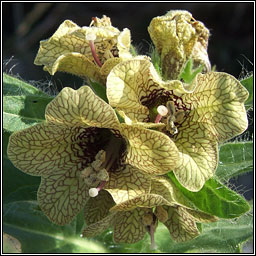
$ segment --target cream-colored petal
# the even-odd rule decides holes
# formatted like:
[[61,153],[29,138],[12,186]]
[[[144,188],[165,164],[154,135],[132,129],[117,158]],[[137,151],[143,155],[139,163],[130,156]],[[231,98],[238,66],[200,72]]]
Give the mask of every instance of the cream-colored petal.
[[109,213],[109,209],[114,206],[115,203],[114,203],[113,199],[110,194],[106,191],[105,190],[101,190],[97,196],[89,199],[85,206],[84,217],[87,225],[92,225],[90,224],[96,223],[106,217]]
[[126,138],[128,145],[128,152],[126,158],[126,162],[131,165],[132,165],[149,174],[155,175],[159,175],[164,174],[173,169],[178,165],[179,161],[179,154],[177,148],[175,144],[169,137],[164,134],[157,131],[136,127],[134,127],[123,123],[121,124],[120,133]]
[[14,133],[10,137],[8,148],[8,157],[17,168],[31,175],[39,176],[40,175],[48,175],[58,171],[79,170],[91,160],[86,155],[86,144],[94,140],[94,133],[85,128],[75,127],[70,127],[62,125],[58,125],[45,123],[42,123]]
[[120,34],[117,39],[117,44],[118,54],[120,58],[124,60],[127,59],[132,58],[132,56],[130,52],[131,42],[131,37],[130,30],[126,28],[120,33]]
[[151,183],[150,182],[150,177],[146,175],[136,168],[128,165],[127,165],[123,168],[115,172],[113,172],[109,173],[109,180],[105,186],[104,185],[104,189],[108,191],[110,193],[114,200],[116,204],[118,204],[136,197],[142,194],[147,194],[150,190]]
[[[135,118],[140,121],[144,121],[147,117],[149,113],[146,107],[141,105],[140,99],[139,95],[144,86],[144,81],[143,76],[148,75],[143,73],[141,59],[134,59],[131,61],[122,62],[113,68],[109,74],[107,78],[107,95],[109,102],[110,106],[116,107],[121,110],[125,110],[126,115],[133,119]],[[147,65],[151,64],[147,61],[142,64]],[[137,112],[141,116],[136,117]]]
[[180,158],[181,160],[177,167],[173,169],[175,176],[184,187],[191,191],[197,191],[201,189],[206,181],[214,175],[218,162],[218,150],[217,143],[212,136],[211,129],[208,124],[195,122],[190,121],[190,115],[182,125],[182,127],[178,128],[179,132],[177,137],[175,143],[177,147],[180,152]]
[[110,211],[129,211],[134,209],[138,207],[152,208],[157,206],[164,205],[173,205],[173,203],[171,203],[168,201],[161,195],[150,193],[147,194],[142,194],[135,197],[130,200],[125,201],[118,204],[111,208]]
[[42,210],[50,220],[56,224],[60,225],[64,225],[70,223],[73,218],[79,213],[86,203],[89,197],[87,192],[87,188],[83,181],[77,178],[79,172],[75,170],[71,169],[70,171],[62,171],[64,170],[57,171],[52,174],[48,176],[42,177],[40,186],[38,192],[38,199],[39,205]]
[[[47,67],[49,67],[53,65],[53,64],[60,55],[68,53],[73,52],[80,47],[80,49],[84,49],[84,47],[83,42],[79,41],[80,40],[73,42],[70,37],[69,34],[75,31],[81,27],[77,26],[73,21],[67,20],[61,24],[57,30],[50,39],[44,40],[40,42],[40,47],[37,55],[35,59],[34,64],[39,65],[43,65]],[[78,44],[76,48],[73,46],[77,44]],[[81,51],[77,51],[75,52],[80,52]]]
[[212,215],[210,215],[200,211],[191,209],[185,209],[183,210],[187,212],[187,213],[191,215],[191,216],[194,220],[195,221],[199,223],[206,223],[215,222],[219,220],[218,218]]
[[250,93],[241,85],[239,81],[229,74],[217,72],[211,72],[204,75],[202,74],[198,74],[194,82],[196,84],[196,88],[193,93],[184,95],[182,97],[183,101],[191,108],[191,121],[201,123],[208,123],[212,128],[212,136],[220,142],[222,142],[242,133],[247,129],[248,123],[246,111],[244,103]]
[[100,234],[103,232],[115,223],[116,219],[116,218],[118,214],[117,212],[114,212],[97,222],[85,227],[82,233],[83,236],[86,237],[92,237]]
[[[79,53],[89,58],[92,54],[91,55],[91,50],[89,46],[89,42],[84,38],[86,37],[81,37],[77,36],[77,31],[82,29],[70,20],[66,20],[61,24],[56,32],[49,39],[41,41],[39,50],[34,62],[34,64],[39,65],[44,65],[44,69],[52,72],[53,66],[56,61],[60,56],[72,53]],[[91,58],[89,59],[93,60],[92,56]]]
[[[52,76],[55,72],[59,71],[71,73],[79,76],[83,78],[88,77],[97,81],[103,83],[106,78],[106,70],[110,71],[110,66],[107,70],[105,67],[102,71],[104,76],[101,75],[100,68],[96,63],[90,46],[90,42],[87,37],[89,34],[93,34],[96,39],[92,41],[98,58],[102,65],[110,58],[118,57],[120,52],[122,58],[128,58],[130,45],[129,44],[130,33],[128,29],[125,29],[121,32],[116,28],[110,25],[106,26],[102,24],[92,27],[80,27],[71,21],[66,19],[60,26],[56,32],[47,40],[41,41],[39,50],[34,63],[37,65],[43,65],[45,70],[49,72]],[[110,63],[112,67],[115,61]]]
[[101,75],[105,82],[105,79],[106,81],[108,75],[113,68],[115,66],[121,62],[122,62],[122,59],[117,57],[113,58],[111,58],[106,60],[100,69],[100,71]]
[[184,196],[176,186],[171,180],[164,177],[164,176],[160,176],[158,177],[152,178],[152,182],[151,189],[150,193],[155,194],[161,195],[164,198],[170,203],[183,206],[189,207],[193,207],[192,205]]
[[67,126],[91,126],[95,127],[104,128],[118,129],[119,122],[115,113],[113,109],[99,97],[93,93],[89,86],[82,86],[77,90],[67,87],[62,90],[53,101],[49,103],[46,109],[46,121],[54,123],[63,124]]
[[51,66],[44,68],[52,75],[53,75],[58,71],[70,73],[79,76],[82,78],[90,77],[89,78],[104,84],[104,80],[100,70],[100,67],[94,64],[89,58],[84,55],[80,53],[74,52],[69,53],[63,54],[58,57],[55,62],[53,62]]
[[146,229],[144,225],[142,223],[142,219],[145,214],[147,211],[147,209],[139,208],[137,208],[131,211],[122,212],[118,213],[115,223],[114,228],[114,241],[117,243],[135,243],[139,241],[144,237],[146,233]]
[[168,229],[173,240],[177,242],[183,242],[188,241],[196,237],[200,234],[197,228],[196,223],[192,217],[185,211],[183,207],[178,206],[174,207],[170,207],[164,206],[164,207],[168,212],[168,219],[164,224]]
[[107,78],[107,96],[109,100],[109,104],[114,107],[119,111],[124,111],[127,116],[132,120],[139,122],[148,121],[149,117],[149,112],[148,108],[154,106],[160,98],[167,98],[171,96],[170,90],[178,94],[190,92],[194,90],[194,85],[186,85],[177,80],[167,81],[163,81],[159,76],[153,65],[147,57],[139,56],[130,60],[122,62],[114,67],[109,74]]

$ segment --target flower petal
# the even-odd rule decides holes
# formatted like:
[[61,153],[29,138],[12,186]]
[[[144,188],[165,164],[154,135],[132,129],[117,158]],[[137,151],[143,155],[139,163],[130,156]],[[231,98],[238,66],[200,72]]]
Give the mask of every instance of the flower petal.
[[76,90],[67,87],[62,90],[53,101],[48,104],[45,115],[48,122],[58,123],[63,124],[69,126],[86,126],[88,125],[93,127],[118,129],[119,123],[118,119],[113,109],[93,92],[88,86],[83,86]]
[[139,208],[137,208],[131,211],[122,212],[118,213],[115,223],[114,228],[114,241],[117,243],[135,243],[139,241],[144,237],[146,233],[146,229],[144,225],[142,224],[142,220],[143,216],[147,213],[147,209]]
[[173,240],[177,242],[183,242],[188,241],[196,237],[200,234],[197,228],[196,223],[192,217],[185,211],[183,207],[178,207],[180,206],[174,207],[168,207],[164,206],[164,207],[168,212],[168,219],[164,224],[168,229]]
[[184,209],[187,213],[191,215],[191,216],[196,222],[201,223],[207,223],[214,222],[219,220],[218,218],[212,215],[210,215],[200,211],[191,209]]
[[72,52],[80,52],[82,51],[84,53],[82,49],[85,49],[84,42],[82,42],[76,38],[74,42],[71,38],[70,34],[80,28],[80,27],[75,24],[75,23],[69,20],[66,20],[61,24],[57,30],[50,39],[41,41],[40,44],[40,48],[38,53],[35,59],[34,64],[39,65],[43,65],[50,71],[51,67],[58,57],[64,54],[66,54]]
[[119,57],[123,59],[128,59],[132,57],[131,52],[130,54],[131,41],[131,37],[130,30],[126,28],[120,33],[120,34],[117,39],[117,43],[118,53]]
[[[106,76],[106,70],[111,71],[110,67],[106,68],[110,63],[112,68],[114,63],[119,63],[120,61],[109,62],[101,72],[99,67],[95,62],[90,43],[86,38],[88,34],[93,34],[96,39],[92,41],[99,61],[102,65],[109,59],[119,57],[123,59],[130,58],[131,54],[129,53],[130,47],[130,32],[127,28],[121,32],[116,28],[112,26],[109,18],[109,22],[94,22],[94,27],[80,27],[71,21],[69,20],[64,21],[50,39],[46,40],[40,42],[40,48],[34,63],[37,65],[44,65],[44,69],[52,75],[57,71],[68,72],[79,76],[83,78],[88,77],[101,83],[105,82]],[[102,72],[105,76],[100,76]]]
[[[86,156],[85,153],[86,144],[90,142],[94,133],[89,129],[78,127],[70,127],[59,125],[44,123],[42,123],[14,133],[10,137],[8,148],[8,157],[17,168],[31,175],[39,176],[40,175],[48,175],[62,170],[64,172],[73,169],[74,171],[82,169],[91,159]],[[82,141],[84,146],[78,146]]]
[[91,51],[88,40],[86,40],[86,34],[90,33],[94,33],[96,37],[95,44],[96,48],[102,49],[102,52],[113,47],[112,39],[116,39],[120,32],[119,30],[111,26],[103,27],[81,27],[69,20],[67,20],[62,23],[54,34],[48,40],[44,40],[40,42],[40,48],[34,63],[37,65],[45,65],[49,70],[58,57],[64,54],[75,52],[80,53],[87,57],[93,62],[93,57]]
[[191,203],[187,200],[184,196],[170,179],[168,179],[163,176],[159,176],[159,177],[152,178],[152,181],[151,192],[149,193],[161,195],[164,198],[170,203],[179,205],[183,206],[192,207]]
[[177,93],[181,93],[193,91],[194,87],[190,85],[183,85],[179,80],[163,81],[158,74],[150,60],[144,56],[139,56],[130,60],[121,62],[112,69],[107,78],[107,96],[109,100],[109,104],[114,107],[119,111],[124,111],[129,118],[138,122],[148,121],[149,115],[149,111],[146,106],[151,104],[159,97],[170,95],[169,91],[173,90]]
[[109,181],[107,183],[104,187],[111,195],[113,198],[116,204],[118,204],[127,200],[129,200],[141,194],[144,194],[149,192],[151,183],[150,182],[150,178],[139,170],[138,169],[128,165],[127,165],[122,169],[116,172],[111,172],[109,177]]
[[99,221],[88,226],[83,230],[82,235],[85,237],[92,237],[100,234],[110,227],[112,225],[115,223],[117,214],[119,213],[115,212],[114,212]]
[[64,225],[70,223],[73,218],[77,215],[84,206],[89,198],[87,191],[88,190],[86,186],[82,180],[78,179],[77,174],[78,172],[74,170],[66,171],[61,170],[49,176],[42,177],[40,186],[38,192],[38,201],[40,207],[50,220],[56,224],[60,225]]
[[104,77],[104,83],[105,85],[105,81],[110,72],[113,68],[115,66],[121,62],[122,62],[122,59],[117,57],[113,58],[111,58],[106,60],[100,69],[100,72],[102,76],[103,79]]
[[179,182],[186,188],[191,191],[197,191],[201,189],[206,181],[213,176],[217,166],[218,162],[218,153],[217,142],[215,142],[210,129],[209,125],[203,123],[191,122],[189,116],[179,129],[178,135],[176,139],[176,145],[180,152],[180,161],[176,168],[173,169],[175,175]]
[[100,68],[93,63],[89,58],[84,55],[80,53],[74,52],[69,53],[63,54],[58,57],[55,62],[53,62],[51,66],[47,67],[47,66],[43,69],[47,71],[52,75],[53,75],[58,71],[70,73],[79,76],[84,79],[88,77],[101,83],[104,83],[104,80],[101,74],[100,69]]
[[148,74],[144,74],[143,66],[151,64],[147,61],[143,62],[138,58],[131,61],[122,62],[113,68],[109,74],[107,78],[107,96],[109,100],[109,104],[114,107],[117,107],[117,109],[126,110],[125,112],[129,117],[133,119],[135,118],[134,114],[140,113],[141,117],[138,117],[138,120],[144,120],[147,116],[149,114],[147,108],[141,105],[140,100],[138,96],[145,85],[142,83],[144,82],[143,77]]
[[129,211],[135,209],[136,207],[140,207],[151,208],[161,205],[173,205],[173,203],[171,203],[164,198],[163,196],[156,194],[151,193],[149,194],[142,194],[129,200],[122,202],[116,205],[110,209],[111,213],[113,211]]
[[175,168],[179,162],[179,154],[174,142],[170,138],[164,134],[157,131],[136,127],[135,127],[122,123],[121,126],[120,133],[127,139],[128,143],[128,152],[126,158],[126,163],[132,165],[149,174],[158,175],[164,174],[171,170]]
[[195,80],[196,88],[194,92],[190,94],[183,95],[183,101],[187,104],[191,106],[191,117],[193,114],[192,121],[200,123],[208,123],[212,128],[212,136],[220,142],[230,139],[235,136],[240,134],[245,131],[248,125],[247,115],[245,110],[244,103],[248,96],[248,91],[241,85],[239,81],[229,74],[217,72],[211,72],[204,75],[199,73]]
[[99,193],[99,195],[95,197],[89,199],[85,206],[85,211],[84,215],[85,219],[87,225],[90,225],[99,221],[106,217],[109,213],[109,209],[114,206],[115,203],[114,203],[113,199],[110,194],[106,191],[105,190],[101,190]]

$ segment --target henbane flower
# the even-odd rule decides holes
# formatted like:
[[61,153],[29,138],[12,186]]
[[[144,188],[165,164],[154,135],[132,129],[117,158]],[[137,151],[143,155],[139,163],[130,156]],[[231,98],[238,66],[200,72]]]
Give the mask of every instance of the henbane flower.
[[105,79],[112,67],[124,59],[130,58],[130,31],[126,28],[121,32],[116,28],[112,26],[109,18],[104,15],[102,19],[94,18],[90,26],[80,27],[73,22],[69,20],[64,21],[53,35],[48,40],[40,41],[40,48],[34,63],[37,65],[43,65],[45,71],[48,71],[52,76],[55,72],[59,71],[71,73],[79,76],[84,79],[88,77],[99,82],[104,83]]
[[203,63],[205,71],[210,71],[211,67],[207,52],[209,33],[208,29],[207,29],[202,22],[196,21],[188,11],[174,10],[176,11],[169,11],[166,15],[153,18],[148,28],[149,34],[161,58],[161,63],[164,77],[168,79],[177,79],[185,64],[191,57],[194,61],[192,62],[197,66]]
[[[151,184],[150,190],[146,191],[137,187],[140,192],[136,195],[127,188],[132,185],[127,185],[124,181],[123,175],[111,173],[116,176],[111,178],[116,181],[118,187],[113,186],[110,181],[106,187],[106,191],[102,191],[96,200],[89,199],[88,203],[85,210],[85,218],[87,225],[83,232],[83,236],[88,237],[94,236],[101,233],[112,225],[114,229],[114,241],[118,243],[135,243],[141,240],[148,231],[151,238],[151,249],[155,249],[156,245],[154,235],[159,221],[163,223],[168,229],[173,240],[180,242],[191,240],[200,234],[195,222],[210,222],[217,221],[217,218],[192,208],[187,200],[183,196],[171,181],[161,176],[149,180]],[[103,211],[99,210],[103,203],[108,210]],[[120,191],[121,191],[123,198],[120,197]]]
[[[120,123],[113,108],[97,96],[88,86],[83,86],[77,90],[65,87],[54,100],[47,105],[45,116],[46,121],[26,129],[16,132],[11,135],[8,147],[8,157],[16,167],[28,174],[42,177],[38,193],[39,205],[52,222],[62,225],[70,222],[73,218],[85,205],[89,197],[95,197],[98,193],[111,178],[110,173],[116,170],[125,164],[130,164],[130,173],[135,172],[134,176],[139,168],[144,175],[153,173],[160,174],[166,173],[170,168],[174,168],[178,162],[178,151],[174,154],[169,154],[168,148],[175,152],[176,148],[175,144],[165,135],[153,130],[146,129],[140,126],[131,126],[124,123]],[[140,179],[134,179],[140,182],[140,187],[147,189],[147,179],[140,175]],[[134,192],[136,195],[136,182],[134,182]]]
[[114,67],[107,78],[107,95],[109,100],[109,104],[122,114],[129,123],[144,122],[151,122],[162,123],[166,126],[158,128],[159,132],[165,134],[174,142],[179,152],[180,161],[173,170],[176,177],[183,186],[192,191],[197,191],[201,189],[206,181],[213,176],[218,162],[218,143],[221,143],[241,133],[247,128],[248,122],[244,102],[248,96],[248,91],[232,76],[225,73],[211,72],[204,74],[198,74],[191,84],[187,85],[177,80],[163,81],[159,76],[150,61],[137,59],[123,62]]

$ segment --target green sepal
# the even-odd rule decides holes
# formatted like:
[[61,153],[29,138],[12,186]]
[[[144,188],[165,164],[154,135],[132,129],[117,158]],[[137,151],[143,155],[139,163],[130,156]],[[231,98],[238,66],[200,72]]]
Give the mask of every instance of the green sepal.
[[245,105],[246,109],[250,109],[248,108],[252,107],[253,103],[253,75],[250,75],[250,76],[244,79],[240,80],[240,82],[248,91],[249,92],[249,96],[247,100],[245,101]]
[[193,61],[191,57],[186,63],[184,68],[177,79],[182,80],[186,83],[190,84],[196,76],[199,73],[203,70],[204,66],[202,65],[195,69],[193,69]]
[[221,180],[226,180],[231,178],[248,172],[253,170],[253,144],[252,140],[247,142],[238,142],[226,143],[221,146],[219,152],[219,164],[216,171],[216,176]]

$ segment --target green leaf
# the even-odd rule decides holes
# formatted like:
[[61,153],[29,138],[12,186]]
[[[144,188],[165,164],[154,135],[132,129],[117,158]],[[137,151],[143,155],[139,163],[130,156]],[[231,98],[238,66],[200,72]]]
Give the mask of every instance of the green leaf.
[[180,74],[178,78],[180,80],[182,79],[185,83],[189,83],[188,84],[192,82],[196,75],[202,71],[204,66],[202,65],[195,69],[193,69],[193,60],[191,59],[189,59],[186,64],[184,68]]
[[227,143],[223,145],[220,147],[219,156],[219,163],[218,167],[216,171],[216,175],[219,179],[223,180],[227,180],[233,177],[253,170],[253,143],[254,142],[251,141],[247,142],[239,142]]
[[246,241],[253,236],[253,219],[251,214],[249,215],[244,215],[240,217],[236,220],[219,220],[218,222],[206,224],[203,224],[203,230],[200,236],[190,241],[181,243],[176,243],[170,240],[170,236],[168,231],[163,225],[159,225],[156,235],[156,242],[159,246],[159,250],[165,253],[183,253],[187,252],[194,253],[233,253],[237,252],[241,244]]
[[91,87],[95,93],[97,95],[107,103],[108,103],[108,99],[106,93],[106,87],[96,82],[90,80],[90,83]]
[[3,128],[8,131],[12,132],[30,127],[31,126],[44,121],[45,119],[44,115],[47,104],[53,99],[48,97],[47,98],[39,96],[3,96],[3,112],[4,110],[3,117]]
[[[37,199],[38,184],[36,185],[24,185],[19,187],[14,191],[13,191],[5,198],[4,202],[5,204],[8,203],[20,201],[29,201],[33,200],[36,201]],[[39,179],[40,181],[40,178]]]
[[86,239],[80,237],[81,230],[77,231],[78,222],[77,218],[68,225],[62,226],[58,226],[51,223],[40,210],[36,202],[37,201],[29,201],[20,201],[4,204],[3,208],[4,212],[3,223],[3,230],[20,241],[22,249],[22,253],[95,253],[106,253],[108,252],[106,248],[98,242],[89,241]]
[[250,109],[248,108],[252,107],[253,103],[253,75],[250,76],[240,81],[243,86],[248,90],[249,94],[249,96],[245,103],[245,105],[246,109]]
[[22,80],[9,75],[5,73],[3,75],[3,95],[11,96],[26,95],[35,95],[49,97],[49,95],[48,95],[39,89],[33,86],[26,82],[22,81]]
[[46,94],[40,90],[16,78],[14,78],[4,73],[3,88],[4,95],[3,100],[3,128],[7,131],[12,132],[26,128],[41,122],[45,119],[44,115],[46,106],[53,98]]
[[226,187],[226,186],[214,179],[209,179],[201,190],[197,192],[192,192],[186,189],[180,185],[173,173],[169,171],[168,176],[176,185],[179,189],[184,195],[186,197],[195,205],[195,207],[202,211],[218,217],[226,219],[238,217],[250,210],[250,207],[246,200],[240,195]]

